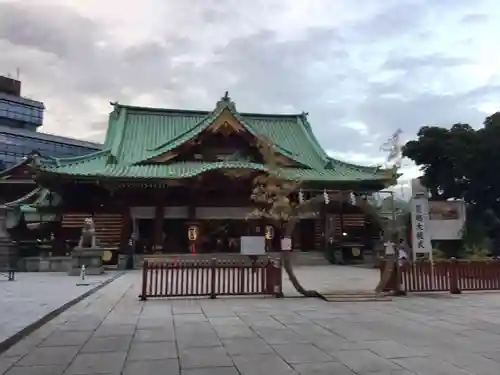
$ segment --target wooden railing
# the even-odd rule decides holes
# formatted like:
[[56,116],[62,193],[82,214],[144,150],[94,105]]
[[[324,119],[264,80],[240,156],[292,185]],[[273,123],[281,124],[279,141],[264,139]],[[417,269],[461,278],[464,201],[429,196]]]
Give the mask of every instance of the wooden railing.
[[246,295],[273,295],[278,297],[282,295],[282,279],[281,266],[278,261],[274,261],[270,258],[253,262],[242,258],[242,260],[224,260],[210,259],[176,260],[169,262],[154,262],[144,261],[143,265],[141,301],[150,298],[183,297],[208,296],[213,299],[217,296]]
[[[401,285],[400,289],[406,292],[426,292],[447,291],[451,293],[459,293],[463,291],[500,290],[500,261],[496,260],[484,260],[472,261],[452,259],[432,262],[428,261],[417,261],[405,264],[399,267]],[[387,288],[392,289],[398,289],[396,285],[398,279],[394,276]],[[382,271],[387,265],[387,261],[383,264]]]

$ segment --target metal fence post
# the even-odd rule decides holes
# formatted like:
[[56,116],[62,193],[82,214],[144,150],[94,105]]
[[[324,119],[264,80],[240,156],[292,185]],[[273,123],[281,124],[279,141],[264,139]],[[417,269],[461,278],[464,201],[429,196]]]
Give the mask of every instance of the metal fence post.
[[449,284],[450,288],[450,293],[453,294],[460,294],[461,290],[459,289],[458,280],[458,263],[456,258],[452,257],[450,260]]
[[211,299],[215,299],[216,297],[216,278],[217,262],[216,258],[212,258],[211,267],[210,266],[211,271],[210,284],[210,297]]
[[148,261],[146,260],[143,261],[142,276],[142,293],[140,297],[140,300],[145,301],[147,300],[147,286],[148,266]]

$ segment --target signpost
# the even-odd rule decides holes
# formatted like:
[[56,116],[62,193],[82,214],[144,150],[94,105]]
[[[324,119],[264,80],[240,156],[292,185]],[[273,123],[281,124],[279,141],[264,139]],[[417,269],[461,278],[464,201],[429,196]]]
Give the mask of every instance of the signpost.
[[429,229],[429,205],[428,198],[424,195],[419,195],[412,198],[411,203],[412,233],[413,260],[417,260],[417,254],[428,254],[428,258],[430,262],[431,282],[431,287],[433,286],[434,280],[434,274],[433,253]]
[[429,219],[428,199],[425,197],[413,197],[411,203],[412,227],[412,236],[413,258],[416,259],[417,254],[428,254],[431,261],[432,261],[432,248],[429,230],[428,231]]
[[290,237],[286,237],[281,239],[281,247],[282,251],[291,251],[292,249],[292,241]]

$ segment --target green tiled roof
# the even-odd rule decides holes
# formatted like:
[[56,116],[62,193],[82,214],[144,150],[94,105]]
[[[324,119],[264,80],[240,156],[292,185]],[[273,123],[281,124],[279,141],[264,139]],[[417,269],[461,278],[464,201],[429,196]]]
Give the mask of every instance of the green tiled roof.
[[173,162],[169,164],[152,164],[152,159],[178,147],[204,131],[225,111],[229,111],[246,130],[255,136],[261,136],[273,142],[278,152],[298,163],[302,168],[287,168],[282,171],[291,179],[318,181],[364,181],[387,180],[387,173],[374,167],[364,167],[342,162],[329,157],[322,148],[313,133],[305,114],[287,115],[269,115],[241,113],[237,112],[233,102],[226,96],[219,101],[214,111],[187,111],[136,107],[114,104],[114,111],[110,114],[108,128],[103,150],[84,156],[64,159],[42,160],[35,167],[41,171],[74,176],[131,179],[171,179],[192,177],[210,170],[221,169],[249,169],[265,171],[265,165],[243,162]]
[[221,105],[212,112],[148,109],[126,106],[118,106],[110,117],[105,146],[110,148],[111,154],[120,163],[131,164],[143,162],[172,150],[198,135],[215,121],[224,110],[229,110],[249,132],[256,136],[263,136],[269,139],[276,145],[279,152],[305,166],[313,168],[322,168],[328,163],[328,157],[308,130],[305,124],[306,120],[304,115],[274,115],[238,114],[232,105]]
[[[105,178],[164,180],[194,177],[205,172],[223,169],[247,169],[264,171],[268,170],[264,165],[255,163],[232,161],[218,162],[182,162],[167,164],[144,164],[140,165],[128,164],[109,164],[104,154],[97,158],[59,166],[55,165],[43,167],[44,171],[60,174],[78,176],[90,178]],[[291,180],[318,181],[360,181],[381,180],[379,173],[357,170],[340,165],[332,169],[323,169],[319,170],[307,168],[282,168],[283,175]]]

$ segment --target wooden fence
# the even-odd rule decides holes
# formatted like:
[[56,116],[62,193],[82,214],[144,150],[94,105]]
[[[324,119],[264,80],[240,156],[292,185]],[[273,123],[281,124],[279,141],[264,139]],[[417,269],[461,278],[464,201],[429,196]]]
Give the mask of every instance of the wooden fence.
[[213,299],[217,296],[254,295],[274,295],[278,297],[282,295],[282,274],[281,265],[278,260],[272,260],[271,258],[249,261],[248,256],[240,259],[224,260],[210,259],[175,260],[167,262],[150,262],[145,260],[143,264],[141,301],[151,298],[208,296]]
[[[416,261],[410,264],[405,264],[400,267],[400,277],[401,289],[406,292],[423,292],[446,291],[456,294],[465,291],[500,290],[500,261],[496,260],[480,261],[466,261],[451,259],[452,260],[437,261],[433,262],[427,261]],[[387,286],[388,289],[396,289],[397,278],[393,277]],[[384,263],[384,268],[387,264],[388,263]]]

